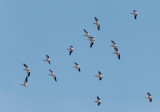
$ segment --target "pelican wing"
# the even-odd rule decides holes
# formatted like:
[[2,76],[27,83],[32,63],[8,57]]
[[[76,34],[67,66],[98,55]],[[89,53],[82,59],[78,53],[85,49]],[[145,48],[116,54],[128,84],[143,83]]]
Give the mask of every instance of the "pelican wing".
[[28,81],[28,77],[25,78],[25,83],[29,82]]
[[79,73],[81,70],[79,66],[78,69]]
[[52,74],[53,71],[49,69],[49,70]]
[[73,51],[71,50],[70,50],[69,53],[70,56]]
[[47,54],[46,56],[47,60],[49,57]]
[[97,95],[97,100],[101,100],[100,99]]
[[152,98],[149,98],[149,101],[152,102]]
[[152,95],[148,92],[147,91],[148,96],[150,96]]
[[56,75],[54,75],[54,80],[57,81]]
[[116,45],[116,44],[112,39],[111,42],[114,44],[112,45]]
[[75,65],[77,66],[78,65],[75,61]]
[[27,68],[29,67],[25,64],[23,64],[25,68]]
[[98,20],[95,16],[95,20],[97,23]]
[[84,28],[84,32],[87,34],[88,33]]
[[117,56],[120,61],[120,53],[118,53]]
[[90,48],[93,46],[94,42],[91,42],[90,44]]
[[101,72],[99,70],[98,74],[101,75]]
[[137,14],[134,14],[134,19],[138,18],[137,17]]
[[97,24],[97,29],[100,30],[100,24]]
[[30,71],[27,71],[28,78],[30,75]]

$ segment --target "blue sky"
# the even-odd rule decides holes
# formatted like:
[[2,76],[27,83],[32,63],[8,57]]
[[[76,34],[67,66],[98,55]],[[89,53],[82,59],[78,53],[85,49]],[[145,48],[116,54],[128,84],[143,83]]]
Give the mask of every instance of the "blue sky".
[[[159,76],[160,58],[159,46],[160,36],[159,32],[160,24],[160,13],[159,0],[105,0],[78,0],[80,1],[71,0],[0,0],[0,49],[1,53],[0,64],[0,72],[1,76],[0,81],[0,112],[45,112],[43,111],[52,112],[92,112],[118,112],[116,111],[123,112],[159,112],[160,108],[160,89],[159,84],[160,74]],[[19,84],[24,82],[26,75],[26,71],[24,71],[23,63],[27,64],[31,70],[31,75],[28,80],[29,87],[27,88],[20,86]],[[113,54],[114,50],[111,46],[111,40],[115,41],[119,47],[119,50],[121,54],[121,60],[118,60],[116,55]],[[83,29],[86,29],[96,40],[92,48],[89,47],[90,43],[84,35]],[[94,17],[98,18],[101,24],[101,29],[99,32],[93,23],[94,21]],[[54,81],[52,77],[48,76],[50,68],[57,74],[57,82]],[[50,57],[52,64],[50,65],[42,61],[47,53]],[[66,50],[70,45],[74,46],[75,50],[70,57],[67,50]],[[99,71],[101,71],[104,78],[100,82],[95,76]],[[153,102],[151,103],[145,98],[149,91],[153,97]],[[75,69],[73,67],[76,61],[82,69],[80,73]],[[134,20],[133,15],[129,14],[135,9],[138,13],[137,20]],[[95,102],[97,95],[101,98],[102,103],[99,107]]]

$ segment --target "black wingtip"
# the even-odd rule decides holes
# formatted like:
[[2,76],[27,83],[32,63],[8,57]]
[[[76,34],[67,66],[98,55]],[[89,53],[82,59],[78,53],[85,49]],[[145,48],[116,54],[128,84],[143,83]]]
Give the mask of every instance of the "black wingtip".
[[30,75],[30,71],[28,74],[28,78]]

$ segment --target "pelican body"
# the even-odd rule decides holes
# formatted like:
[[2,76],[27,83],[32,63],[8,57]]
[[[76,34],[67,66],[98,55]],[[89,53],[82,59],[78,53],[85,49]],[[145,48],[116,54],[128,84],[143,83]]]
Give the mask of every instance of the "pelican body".
[[134,15],[134,19],[137,19],[138,12],[137,14],[136,10],[132,10],[134,11],[130,14],[133,14]]
[[95,20],[96,22],[92,24],[96,24],[97,25],[97,29],[100,30],[100,23],[96,17],[95,16]]
[[46,60],[42,60],[48,62],[50,65],[51,63],[51,61],[48,55],[46,55]]
[[100,98],[97,96],[97,101],[94,102],[97,102],[98,106],[100,106],[101,102]]
[[25,68],[24,70],[28,71],[27,72],[28,78],[30,75],[30,71],[29,67],[25,64],[23,64]]
[[26,87],[28,87],[27,83],[28,81],[28,77],[26,77],[24,83],[25,84],[19,84]]
[[69,50],[69,55],[71,55],[74,50],[73,46],[69,46],[71,47],[66,49]]
[[90,37],[90,42],[91,40],[90,47],[91,49],[95,41],[94,37]]
[[90,37],[91,37],[88,32],[84,29],[84,32],[87,33],[83,36],[89,37],[88,38],[90,41]]
[[147,93],[148,97],[145,97],[151,102],[152,102],[152,98],[150,93],[148,91]]
[[100,71],[99,70],[98,75],[95,76],[98,77],[100,81],[101,80],[102,80],[103,77]]
[[114,54],[117,54],[118,59],[120,60],[120,52],[115,48],[114,47],[115,51]]
[[78,64],[78,63],[75,62],[75,66],[72,68],[77,68],[77,69],[80,73],[81,70]]
[[56,74],[54,74],[52,70],[49,69],[49,71],[52,73],[48,75],[53,76],[54,80],[57,81]]

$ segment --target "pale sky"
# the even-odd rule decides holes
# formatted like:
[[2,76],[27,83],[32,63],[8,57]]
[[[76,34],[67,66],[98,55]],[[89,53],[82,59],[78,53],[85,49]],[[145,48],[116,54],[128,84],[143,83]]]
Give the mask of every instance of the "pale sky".
[[[1,53],[0,64],[0,112],[76,112],[152,112],[159,112],[160,108],[160,89],[159,85],[160,73],[159,69],[160,65],[160,58],[159,46],[160,36],[159,32],[160,26],[160,0],[78,0],[80,1],[72,0],[0,0],[0,49]],[[24,69],[23,63],[27,64],[31,70],[31,75],[28,80],[28,88],[19,85],[24,82],[24,80],[27,74],[23,69]],[[86,29],[96,40],[92,48],[90,48],[90,42],[84,35],[83,29]],[[119,51],[121,55],[120,61],[114,53],[113,55],[114,50],[111,46],[111,40],[115,41],[119,47]],[[100,31],[98,31],[96,25],[93,24],[94,20],[94,17],[97,17],[101,25]],[[57,82],[54,81],[52,77],[49,76],[49,69],[52,69],[57,76]],[[66,49],[71,45],[74,45],[74,51],[70,57]],[[151,104],[145,97],[147,96],[147,92],[150,92],[153,97],[153,101]],[[47,53],[50,57],[51,61],[51,65],[43,61]],[[104,77],[101,82],[95,76],[98,72],[99,70]],[[81,68],[81,72],[79,72],[73,67],[75,62],[77,62]],[[136,21],[131,13],[134,9],[138,12],[137,20]],[[101,99],[102,103],[99,107],[95,102],[98,95]]]

